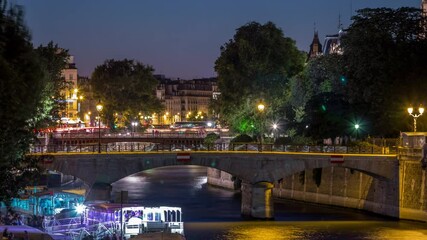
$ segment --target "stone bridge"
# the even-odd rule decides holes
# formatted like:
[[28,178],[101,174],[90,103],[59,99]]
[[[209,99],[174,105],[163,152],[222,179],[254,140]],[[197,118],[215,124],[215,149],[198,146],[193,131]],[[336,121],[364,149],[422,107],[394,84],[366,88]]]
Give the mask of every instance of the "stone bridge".
[[[196,165],[214,168],[228,173],[242,181],[242,198],[241,211],[243,216],[266,219],[274,218],[274,211],[272,197],[273,184],[287,176],[306,170],[317,168],[338,167],[347,168],[365,173],[379,180],[382,184],[385,204],[392,206],[398,206],[399,187],[399,163],[396,155],[352,154],[333,155],[324,153],[310,153],[246,152],[235,151],[221,152],[194,152],[147,152],[137,153],[133,152],[125,153],[115,153],[111,152],[98,154],[94,153],[61,153],[49,154],[54,160],[50,163],[44,163],[45,167],[51,170],[55,170],[64,174],[75,176],[86,182],[90,186],[107,186],[107,196],[111,192],[111,184],[123,178],[145,170],[161,167],[179,165]],[[331,163],[331,156],[337,156],[344,161],[340,163]],[[188,154],[180,159],[176,159],[179,154]],[[383,211],[391,211],[386,207]]]

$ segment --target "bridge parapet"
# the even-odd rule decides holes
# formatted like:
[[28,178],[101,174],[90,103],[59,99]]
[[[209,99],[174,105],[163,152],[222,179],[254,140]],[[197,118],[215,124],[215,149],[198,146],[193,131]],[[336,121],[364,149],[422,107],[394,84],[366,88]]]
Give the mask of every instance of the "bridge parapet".
[[[30,150],[31,153],[74,153],[79,152],[84,153],[113,152],[160,152],[183,151],[207,151],[212,152],[223,151],[256,152],[289,152],[312,153],[325,153],[348,154],[399,154],[402,148],[393,148],[374,146],[365,147],[357,146],[310,145],[289,145],[269,144],[247,143],[233,143],[227,144],[223,143],[217,144],[188,144],[182,143],[172,144],[143,142],[139,142],[116,142],[99,144],[52,144],[48,145],[42,144],[34,145]],[[127,140],[132,141],[132,139]]]

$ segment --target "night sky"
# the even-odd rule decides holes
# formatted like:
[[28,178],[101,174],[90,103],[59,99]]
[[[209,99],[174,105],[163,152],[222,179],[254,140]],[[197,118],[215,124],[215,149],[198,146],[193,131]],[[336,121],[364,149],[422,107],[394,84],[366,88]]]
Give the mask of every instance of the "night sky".
[[137,60],[154,67],[157,74],[163,74],[167,77],[188,79],[215,76],[214,63],[220,53],[220,46],[232,38],[237,28],[251,21],[265,23],[270,20],[283,30],[284,35],[295,40],[298,48],[307,52],[313,38],[314,25],[318,31],[322,44],[325,35],[337,33],[339,14],[344,27],[349,26],[351,15],[358,9],[368,7],[388,7],[395,8],[403,6],[419,7],[421,0],[269,0],[119,0],[75,0],[71,1],[49,0],[9,0],[9,2],[16,3],[24,6],[26,23],[30,30],[35,46],[44,45],[51,41],[66,49],[73,55],[81,76],[89,76],[96,66],[111,58],[118,60],[126,58]]

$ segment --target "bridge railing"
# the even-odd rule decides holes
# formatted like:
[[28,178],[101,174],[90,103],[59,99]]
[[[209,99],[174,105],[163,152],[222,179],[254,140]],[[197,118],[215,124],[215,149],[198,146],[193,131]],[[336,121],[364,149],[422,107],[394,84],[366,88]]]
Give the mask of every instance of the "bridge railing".
[[415,157],[422,157],[422,149],[420,148],[416,148],[400,147],[399,150],[399,154],[400,156]]
[[[155,132],[133,132],[115,133],[101,132],[101,138],[124,138],[128,139],[135,138],[142,138],[146,139],[155,138],[205,138],[207,134],[212,132],[220,136],[229,136],[228,132],[214,131],[208,131],[210,132],[202,131],[195,131],[191,130],[183,131],[176,130],[176,131],[159,132],[153,131]],[[58,133],[53,133],[52,137],[56,139],[61,139],[65,140],[74,139],[88,139],[99,138],[98,132],[62,132]]]
[[85,145],[81,144],[75,145],[69,145],[65,144],[61,145],[33,145],[30,151],[32,153],[66,153],[85,152],[89,153],[108,152],[163,152],[186,151],[223,151],[268,152],[290,152],[319,153],[354,154],[397,154],[401,153],[401,149],[397,147],[389,147],[371,146],[367,147],[359,146],[342,146],[324,145],[320,146],[308,145],[287,145],[265,144],[250,143],[212,144],[208,145],[180,144],[162,144],[133,142],[122,142],[118,143],[101,144],[99,149],[99,144]]

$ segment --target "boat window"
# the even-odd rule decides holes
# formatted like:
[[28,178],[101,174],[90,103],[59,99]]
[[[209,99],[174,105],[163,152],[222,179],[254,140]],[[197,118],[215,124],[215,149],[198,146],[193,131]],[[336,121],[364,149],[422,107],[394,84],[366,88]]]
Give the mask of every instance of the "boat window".
[[140,227],[137,225],[127,225],[127,228],[130,229],[136,229]]
[[155,215],[155,221],[160,221],[161,219],[161,214],[156,212]]
[[147,219],[148,221],[152,221],[153,219],[153,213],[148,213],[147,215]]
[[171,222],[176,222],[176,212],[175,211],[171,211]]

